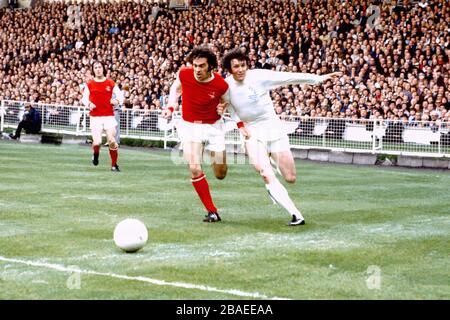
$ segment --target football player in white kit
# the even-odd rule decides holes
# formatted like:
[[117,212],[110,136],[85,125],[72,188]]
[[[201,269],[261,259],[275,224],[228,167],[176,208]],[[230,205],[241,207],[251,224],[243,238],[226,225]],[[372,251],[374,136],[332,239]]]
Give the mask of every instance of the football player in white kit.
[[[305,84],[314,85],[342,75],[341,71],[324,75],[319,75],[304,73],[280,72],[262,69],[248,70],[249,58],[239,49],[235,49],[228,52],[224,57],[222,62],[223,66],[231,75],[225,79],[229,85],[229,89],[223,99],[228,103],[227,107],[245,139],[246,150],[250,161],[263,178],[267,190],[272,200],[280,205],[288,211],[292,218],[288,225],[293,226],[305,224],[305,219],[290,198],[287,191],[277,178],[271,164],[271,160],[275,162],[285,180],[293,184],[296,180],[296,169],[287,134],[283,130],[281,121],[274,111],[273,103],[270,96],[270,90],[282,86],[294,84]],[[223,113],[223,108],[219,105],[218,112]]]

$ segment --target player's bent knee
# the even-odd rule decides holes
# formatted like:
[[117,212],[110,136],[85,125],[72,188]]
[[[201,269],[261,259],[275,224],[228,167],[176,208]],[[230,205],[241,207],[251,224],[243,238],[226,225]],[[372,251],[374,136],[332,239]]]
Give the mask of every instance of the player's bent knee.
[[118,148],[118,144],[114,141],[111,141],[109,144],[109,148],[112,150],[114,150]]
[[285,174],[285,178],[284,176],[286,182],[291,183],[295,183],[296,181],[296,175],[294,174],[287,174],[286,176]]
[[200,176],[203,172],[200,165],[189,165],[189,169],[191,173],[192,177],[196,177]]

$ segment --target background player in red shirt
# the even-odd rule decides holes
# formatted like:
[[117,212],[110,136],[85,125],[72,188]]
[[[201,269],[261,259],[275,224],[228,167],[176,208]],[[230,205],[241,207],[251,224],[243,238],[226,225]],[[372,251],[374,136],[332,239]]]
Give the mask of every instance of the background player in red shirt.
[[204,150],[209,150],[213,170],[217,179],[225,179],[227,171],[225,144],[225,126],[221,117],[217,112],[217,108],[221,101],[222,97],[228,89],[228,85],[221,76],[213,71],[218,64],[215,54],[208,47],[195,47],[187,58],[192,67],[181,68],[170,90],[168,106],[163,112],[164,118],[169,118],[178,104],[178,99],[182,93],[182,117],[177,125],[177,130],[182,143],[183,155],[188,164],[191,175],[191,181],[196,191],[208,213],[203,221],[208,222],[216,222],[221,220],[211,196],[209,186],[201,165]]
[[[96,167],[99,162],[99,154],[103,130],[105,130],[109,147],[109,151],[111,159],[111,171],[120,171],[117,163],[118,155],[118,145],[115,139],[117,123],[115,119],[113,105],[123,104],[124,98],[123,94],[113,80],[106,78],[104,66],[101,62],[96,61],[92,65],[92,70],[94,75],[94,79],[87,82],[83,94],[82,103],[90,109],[90,124],[93,141],[93,153],[92,162]],[[116,98],[112,99],[113,93]]]

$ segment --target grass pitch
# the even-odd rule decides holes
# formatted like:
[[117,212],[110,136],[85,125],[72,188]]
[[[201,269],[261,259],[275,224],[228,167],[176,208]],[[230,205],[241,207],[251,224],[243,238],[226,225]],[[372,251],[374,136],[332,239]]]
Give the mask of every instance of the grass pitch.
[[[305,226],[286,227],[289,217],[281,207],[272,205],[261,179],[248,164],[231,164],[227,178],[221,181],[214,179],[210,168],[205,167],[214,200],[224,221],[214,224],[206,224],[201,221],[204,214],[201,203],[190,183],[187,167],[173,163],[169,152],[121,148],[119,158],[122,173],[110,172],[110,161],[106,148],[102,148],[99,167],[93,167],[90,161],[91,149],[85,146],[64,145],[58,146],[0,142],[0,299],[259,299],[277,298],[300,299],[449,299],[450,173],[446,171],[354,166],[297,161],[298,183],[286,187],[308,221]],[[134,254],[123,253],[115,247],[112,237],[113,230],[118,221],[132,216],[143,221],[149,229],[149,241],[143,250]]]

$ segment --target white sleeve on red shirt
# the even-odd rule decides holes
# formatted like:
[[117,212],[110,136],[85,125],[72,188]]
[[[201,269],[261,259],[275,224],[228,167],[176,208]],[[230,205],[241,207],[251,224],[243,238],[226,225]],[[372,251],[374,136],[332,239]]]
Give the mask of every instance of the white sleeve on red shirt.
[[89,101],[90,92],[87,84],[85,84],[83,94],[81,101],[82,103],[85,107],[89,107],[90,99]]
[[121,91],[117,85],[115,85],[113,89],[113,94],[114,94],[116,98],[119,102],[120,105],[123,105],[124,101],[124,95],[122,91]]
[[176,79],[170,88],[168,102],[168,107],[172,107],[175,108],[178,106],[178,102],[179,98],[181,95],[181,82],[179,78],[179,76],[178,75]]

